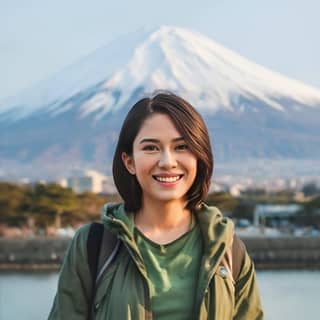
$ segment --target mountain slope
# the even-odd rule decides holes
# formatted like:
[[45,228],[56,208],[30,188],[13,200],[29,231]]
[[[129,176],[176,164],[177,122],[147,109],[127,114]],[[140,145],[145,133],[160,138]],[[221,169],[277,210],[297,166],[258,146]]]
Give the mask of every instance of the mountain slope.
[[28,90],[17,96],[0,103],[0,165],[13,171],[20,169],[25,172],[34,172],[35,166],[39,175],[49,175],[64,174],[72,167],[94,166],[100,169],[110,168],[111,159],[118,131],[125,114],[130,106],[138,99],[159,89],[170,90],[179,94],[187,99],[205,116],[214,144],[215,155],[218,161],[242,160],[252,158],[265,158],[320,159],[320,132],[318,124],[320,113],[320,90],[305,85],[295,80],[290,79],[247,60],[198,33],[179,28],[165,26],[151,31],[141,31],[124,36],[70,67],[34,88]]
[[80,108],[78,104],[66,103],[66,101],[77,101],[76,97],[81,95],[85,92],[89,91],[81,106],[81,113],[85,115],[99,110],[101,116],[106,113],[120,109],[125,105],[133,91],[142,88],[144,92],[150,93],[160,88],[178,92],[194,103],[200,109],[206,109],[213,111],[223,108],[231,110],[239,105],[236,100],[238,96],[261,101],[272,108],[284,111],[283,100],[291,100],[297,109],[299,105],[311,106],[320,106],[320,91],[311,87],[285,77],[247,60],[198,33],[179,28],[164,26],[157,30],[148,32],[144,31],[134,33],[124,36],[67,69],[40,85],[12,99],[8,99],[0,104],[0,113],[15,108],[15,117],[24,117],[35,111],[46,109],[53,114],[59,113],[74,107]]

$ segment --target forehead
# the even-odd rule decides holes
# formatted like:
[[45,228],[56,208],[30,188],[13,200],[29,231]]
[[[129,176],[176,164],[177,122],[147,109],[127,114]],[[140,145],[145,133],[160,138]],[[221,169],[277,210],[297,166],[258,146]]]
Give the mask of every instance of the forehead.
[[169,116],[165,114],[155,113],[146,119],[143,123],[137,135],[136,140],[142,138],[148,137],[159,138],[167,138],[174,139],[172,138],[182,137],[172,120]]

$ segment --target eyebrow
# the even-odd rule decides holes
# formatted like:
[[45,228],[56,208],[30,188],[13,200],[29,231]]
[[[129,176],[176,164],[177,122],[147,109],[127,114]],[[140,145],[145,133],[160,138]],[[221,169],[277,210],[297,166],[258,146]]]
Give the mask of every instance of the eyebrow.
[[[159,139],[149,138],[146,138],[142,139],[139,143],[139,144],[146,143],[160,143],[160,140]],[[185,139],[183,137],[180,137],[172,139],[172,142],[184,141]]]

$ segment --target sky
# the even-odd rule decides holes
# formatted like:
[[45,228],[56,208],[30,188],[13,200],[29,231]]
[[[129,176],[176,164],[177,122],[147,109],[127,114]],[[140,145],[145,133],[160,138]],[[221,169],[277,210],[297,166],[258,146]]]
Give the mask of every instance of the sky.
[[0,0],[0,101],[7,97],[17,94],[26,88],[32,87],[71,64],[72,64],[121,35],[143,28],[151,28],[162,25],[169,25],[183,27],[200,32],[228,48],[255,62],[320,89],[320,21],[319,17],[320,7],[320,0],[207,0],[190,1],[182,0],[164,0],[160,1],[140,0],[131,1],[115,0],[93,0],[89,1],[75,0]]

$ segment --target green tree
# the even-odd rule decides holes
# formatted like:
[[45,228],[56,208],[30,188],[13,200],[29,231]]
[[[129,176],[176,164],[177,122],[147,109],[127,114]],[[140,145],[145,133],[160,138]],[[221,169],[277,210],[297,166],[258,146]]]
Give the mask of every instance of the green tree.
[[221,210],[224,212],[233,212],[238,203],[238,199],[232,196],[230,193],[226,192],[216,192],[208,195],[206,202],[210,205],[216,206]]
[[0,222],[3,222],[14,225],[19,225],[25,221],[26,217],[22,212],[23,202],[24,204],[26,193],[26,188],[22,186],[4,182],[0,182]]
[[71,212],[77,208],[77,197],[71,189],[62,187],[57,184],[50,184],[46,185],[40,184],[36,184],[34,188],[29,191],[28,198],[28,202],[29,210],[36,215],[40,215],[37,220],[42,224],[46,225],[51,222],[57,228],[61,228],[61,219],[62,215]]

